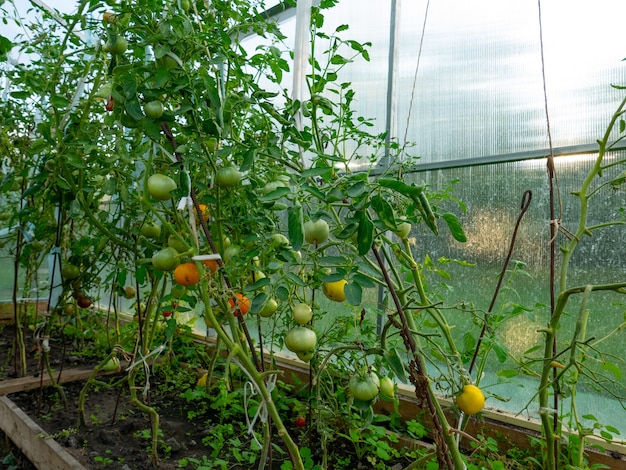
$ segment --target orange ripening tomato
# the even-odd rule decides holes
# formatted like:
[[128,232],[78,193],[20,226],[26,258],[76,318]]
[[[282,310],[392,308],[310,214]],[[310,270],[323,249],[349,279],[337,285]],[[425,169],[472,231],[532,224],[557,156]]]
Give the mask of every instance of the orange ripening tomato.
[[219,267],[217,261],[218,260],[212,259],[202,260],[203,265],[207,267],[211,273],[216,273]]
[[208,219],[210,215],[209,207],[205,204],[199,204],[200,211],[204,218],[204,219]]
[[236,300],[232,298],[228,300],[231,307],[231,309],[235,309],[233,313],[236,316],[240,316],[245,315],[248,311],[250,307],[250,300],[242,294],[239,293],[235,294]]
[[179,284],[184,286],[188,286],[197,284],[200,280],[200,275],[199,271],[197,267],[194,263],[183,263],[176,267],[174,271],[174,280]]

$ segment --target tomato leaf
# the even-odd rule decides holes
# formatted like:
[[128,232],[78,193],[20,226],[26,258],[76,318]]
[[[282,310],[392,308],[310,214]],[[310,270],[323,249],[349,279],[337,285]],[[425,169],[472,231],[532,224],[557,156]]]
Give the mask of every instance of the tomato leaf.
[[347,265],[350,261],[348,257],[340,256],[324,256],[318,259],[320,265],[343,266]]
[[347,195],[353,198],[357,197],[363,193],[367,188],[367,187],[366,183],[361,181],[354,184],[346,190]]
[[317,198],[321,201],[325,201],[325,194],[315,187],[312,186],[307,184],[302,186],[302,190],[309,192],[312,195]]
[[358,246],[358,254],[362,256],[368,253],[372,246],[373,240],[373,230],[374,228],[373,224],[365,211],[361,211],[359,223],[357,236]]
[[124,103],[125,108],[129,116],[138,121],[144,118],[144,115],[141,106],[138,101],[136,97],[130,98],[132,99],[127,99]]
[[363,288],[373,288],[377,286],[377,284],[373,282],[370,278],[358,272],[352,276],[352,280],[357,283]]
[[362,287],[357,283],[351,282],[345,285],[344,290],[346,296],[346,300],[353,305],[360,305],[362,301]]
[[358,228],[358,224],[356,223],[350,223],[343,228],[341,232],[340,232],[335,236],[339,239],[343,240],[347,239],[351,237],[357,232]]
[[503,345],[499,343],[494,342],[493,344],[492,342],[492,347],[500,363],[504,363],[506,360],[508,355],[506,346]]
[[407,384],[407,378],[405,374],[404,362],[401,357],[396,348],[388,349],[384,354],[384,358],[386,361],[389,368],[400,381]]
[[266,278],[262,278],[251,284],[246,286],[243,290],[247,292],[258,290],[271,284],[271,280],[269,278],[265,277]]
[[277,200],[290,193],[291,192],[290,188],[284,187],[278,187],[277,189],[273,190],[267,194],[264,195],[260,197],[259,196],[259,200],[265,202],[273,201]]
[[380,186],[388,188],[393,190],[403,195],[411,197],[416,196],[424,190],[424,187],[419,187],[412,185],[408,185],[401,181],[395,179],[389,178],[382,178],[376,181]]
[[316,176],[327,176],[331,174],[334,168],[330,167],[316,167],[314,168],[310,168],[306,170],[303,171],[301,175],[304,178],[308,178]]
[[379,218],[387,228],[393,231],[397,230],[397,226],[393,209],[389,203],[383,199],[379,194],[371,198],[371,205],[374,210]]
[[307,285],[302,279],[295,274],[290,272],[286,276],[295,284],[299,286],[304,287]]
[[467,239],[460,222],[454,214],[450,213],[444,213],[443,218],[447,224],[454,239],[458,241],[463,243],[467,241]]
[[497,376],[507,378],[511,378],[515,377],[519,375],[518,371],[514,369],[505,369],[497,372],[496,373]]
[[303,244],[304,240],[303,215],[303,210],[301,204],[296,204],[288,209],[288,237],[294,250],[299,250]]
[[602,369],[611,372],[617,380],[621,380],[622,378],[622,374],[621,370],[616,364],[609,362],[604,361],[602,364]]
[[258,313],[263,307],[267,301],[268,299],[268,294],[261,292],[253,298],[250,308],[251,313]]

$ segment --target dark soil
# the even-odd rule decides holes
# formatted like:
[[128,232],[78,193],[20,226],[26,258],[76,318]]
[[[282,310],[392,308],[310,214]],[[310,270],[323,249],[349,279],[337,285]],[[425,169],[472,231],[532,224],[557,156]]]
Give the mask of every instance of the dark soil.
[[[193,371],[173,371],[169,368],[156,366],[151,371],[149,392],[144,398],[140,389],[138,397],[159,412],[158,468],[165,470],[187,468],[247,470],[258,467],[259,450],[251,440],[246,424],[241,383],[234,392],[227,393],[222,381],[211,391],[211,395],[202,395],[203,389],[196,386],[196,377]],[[8,397],[51,435],[87,469],[103,468],[116,470],[147,469],[156,468],[150,460],[150,417],[131,402],[128,383],[124,382],[113,387],[99,386],[88,390],[85,411],[86,424],[79,427],[78,398],[84,383],[63,383],[66,407],[57,390],[51,387],[13,394]],[[56,370],[80,367],[92,367],[99,361],[83,357],[79,349],[67,343],[64,348],[57,344],[51,350],[51,363]],[[282,412],[286,414],[290,435],[302,446],[313,449],[311,459],[319,462],[321,450],[309,428],[296,428],[292,409],[284,405]],[[359,461],[353,454],[351,442],[336,438],[331,444],[333,453],[341,457],[344,462],[339,468],[362,469],[374,468],[366,459]],[[9,326],[0,327],[0,359],[4,376],[0,375],[0,383],[11,378],[12,364],[9,355],[13,339],[13,328]],[[7,439],[0,456],[0,469],[31,470],[33,467]],[[281,438],[272,436],[271,468],[278,469],[287,458]],[[31,338],[27,338],[27,347],[30,352],[28,374],[39,375],[40,365],[37,343]],[[113,376],[100,377],[101,383],[112,384],[124,377],[124,372]],[[249,399],[249,414],[253,414],[255,402]],[[142,373],[137,382],[142,388],[146,382]],[[254,429],[260,432],[262,428],[258,424]],[[161,368],[168,377],[158,372]]]

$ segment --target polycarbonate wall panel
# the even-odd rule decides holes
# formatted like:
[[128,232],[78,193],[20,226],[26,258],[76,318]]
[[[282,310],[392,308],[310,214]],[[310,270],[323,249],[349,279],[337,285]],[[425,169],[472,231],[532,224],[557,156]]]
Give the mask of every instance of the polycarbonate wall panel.
[[[455,242],[444,223],[440,222],[440,235],[436,237],[421,225],[414,229],[414,256],[419,260],[428,255],[434,260],[445,257],[469,261],[476,266],[470,267],[447,264],[439,266],[450,274],[450,279],[428,273],[428,284],[431,297],[441,296],[447,306],[464,304],[469,308],[464,311],[444,310],[449,322],[454,325],[453,333],[461,345],[466,332],[478,335],[481,325],[471,320],[468,310],[475,309],[479,316],[489,308],[519,214],[524,191],[532,190],[532,201],[521,222],[512,259],[522,263],[526,274],[511,275],[515,262],[510,264],[493,312],[510,312],[513,304],[524,306],[528,311],[508,319],[498,327],[496,340],[514,357],[521,361],[525,351],[542,344],[543,335],[537,331],[546,325],[550,316],[549,273],[549,193],[545,159],[417,173],[407,176],[407,182],[426,183],[433,190],[447,187],[452,180],[456,181],[454,195],[465,203],[468,210],[464,213],[454,204],[446,204],[447,209],[459,215],[468,239],[466,243]],[[594,236],[583,236],[572,259],[567,280],[567,287],[607,284],[624,281],[626,252],[626,225],[616,225],[592,231]],[[596,156],[589,154],[555,158],[562,204],[562,225],[571,232],[576,231],[580,212],[580,200],[570,193],[579,189]],[[482,384],[495,394],[511,400],[507,402],[491,401],[490,406],[520,413],[532,401],[537,384],[533,377],[519,376],[509,380],[501,380],[497,374],[501,369],[515,368],[514,362],[499,363],[494,356],[487,364]],[[625,311],[623,296],[612,292],[593,292],[585,306],[589,311],[588,336],[599,340],[623,322]],[[626,426],[621,418],[623,411],[619,402],[606,393],[598,393],[587,378],[581,377],[578,397],[581,415],[592,414],[603,424],[609,424],[625,432]],[[590,200],[587,227],[623,219],[623,210],[626,206],[626,190],[603,187]],[[572,296],[566,309],[557,336],[560,350],[566,348],[572,340],[582,296]],[[601,343],[600,349],[619,358],[626,357],[626,345],[622,332]],[[591,191],[619,175],[624,169],[615,166],[591,183]],[[597,371],[603,369],[596,355],[590,354],[584,364]],[[567,240],[566,233],[559,233],[557,240],[557,259],[562,260],[559,249]],[[609,155],[604,164],[626,157],[626,152]],[[528,410],[530,416],[537,417],[536,404],[532,403]],[[626,375],[626,365],[609,359],[620,367],[622,377]],[[623,395],[625,389],[611,386],[615,393]],[[556,266],[558,276],[561,261]]]
[[[402,1],[400,89],[406,99],[398,103],[398,122],[405,125],[411,110],[408,139],[417,143],[415,150],[424,163],[502,154],[546,148],[548,144],[542,79],[538,5],[536,1],[508,2],[489,0],[467,2],[441,0],[430,2],[413,103],[409,106],[427,2]],[[593,143],[601,135],[622,93],[611,88],[610,83],[626,84],[626,70],[621,60],[626,56],[622,20],[626,11],[626,3],[616,0],[594,3],[581,1],[556,0],[542,3],[542,14],[548,105],[554,147]]]

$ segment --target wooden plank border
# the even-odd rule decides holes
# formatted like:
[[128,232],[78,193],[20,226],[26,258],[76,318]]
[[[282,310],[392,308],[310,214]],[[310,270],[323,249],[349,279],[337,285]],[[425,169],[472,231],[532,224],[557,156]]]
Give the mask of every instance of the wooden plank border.
[[87,470],[73,456],[66,451],[52,438],[47,436],[46,432],[15,404],[9,398],[2,396],[0,400],[0,428],[15,444],[38,470]]

